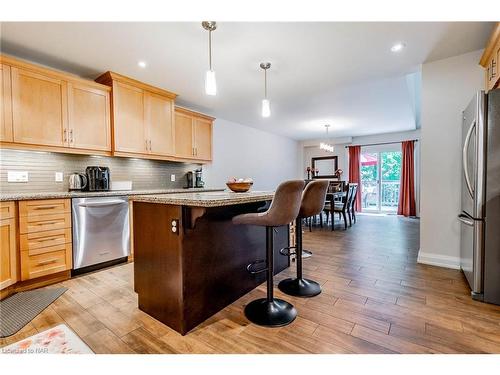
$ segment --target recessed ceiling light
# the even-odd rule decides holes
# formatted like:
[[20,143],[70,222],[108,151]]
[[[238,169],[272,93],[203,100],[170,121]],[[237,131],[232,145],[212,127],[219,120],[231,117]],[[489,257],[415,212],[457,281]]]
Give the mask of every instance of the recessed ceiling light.
[[142,68],[146,68],[147,64],[145,61],[139,61],[138,64],[138,66]]
[[398,43],[394,44],[391,48],[391,51],[394,52],[399,52],[403,50],[406,46],[406,44],[402,43]]

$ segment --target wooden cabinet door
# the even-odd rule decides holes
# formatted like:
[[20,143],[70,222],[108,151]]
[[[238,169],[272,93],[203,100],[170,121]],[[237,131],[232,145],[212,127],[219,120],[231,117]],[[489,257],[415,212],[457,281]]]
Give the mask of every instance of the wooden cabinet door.
[[70,147],[93,150],[111,151],[110,123],[110,113],[109,92],[92,87],[87,86],[84,84],[68,83],[68,103],[69,131],[68,138]]
[[175,128],[174,132],[175,136],[175,155],[180,158],[194,158],[194,144],[193,121],[193,117],[185,115],[181,113],[175,113]]
[[0,133],[0,141],[13,142],[12,114],[11,82],[11,71],[10,66],[0,64]]
[[195,156],[196,159],[207,160],[212,160],[212,122],[208,120],[195,118],[194,120]]
[[3,289],[17,282],[17,254],[16,243],[17,245],[16,236],[16,221],[14,217],[9,219],[4,219],[0,221],[0,274],[0,289]]
[[149,153],[159,155],[173,155],[174,151],[174,131],[173,124],[174,120],[173,116],[174,112],[174,107],[173,100],[162,96],[151,93],[145,93],[145,114],[147,130],[147,137],[149,144]]
[[18,143],[25,143],[37,145],[58,146],[67,146],[67,85],[65,81],[19,68],[11,67],[12,89],[12,99],[13,121],[14,141]]
[[113,118],[114,140],[114,150],[121,152],[140,153],[144,154],[147,153],[144,114],[144,94],[143,90],[136,87],[118,82],[113,82]]

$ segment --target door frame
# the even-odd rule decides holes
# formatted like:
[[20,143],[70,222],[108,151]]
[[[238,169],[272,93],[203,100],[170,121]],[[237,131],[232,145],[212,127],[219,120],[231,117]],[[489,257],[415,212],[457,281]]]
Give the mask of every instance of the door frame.
[[[385,152],[402,152],[400,143],[389,144],[369,146],[362,146],[361,150],[361,154],[365,153],[376,154],[377,156],[377,195],[378,193],[377,202],[377,208],[373,209],[363,207],[362,210],[363,212],[372,213],[384,214],[397,212],[397,210],[382,210],[382,163],[381,154]],[[363,182],[363,181],[360,177],[361,187]],[[361,169],[361,159],[359,168]]]

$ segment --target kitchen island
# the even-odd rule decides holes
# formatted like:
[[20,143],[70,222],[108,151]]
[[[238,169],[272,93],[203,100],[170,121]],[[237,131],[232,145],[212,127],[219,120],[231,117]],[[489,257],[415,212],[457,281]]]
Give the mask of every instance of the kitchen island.
[[[265,228],[247,225],[234,225],[231,220],[236,215],[264,210],[268,207],[273,196],[273,192],[253,192],[243,193],[221,192],[202,192],[198,193],[187,193],[132,196],[133,212],[134,272],[135,290],[138,294],[139,308],[158,320],[184,335],[202,322],[265,281],[265,273],[251,274],[246,270],[248,264],[265,258]],[[279,254],[279,250],[289,244],[288,226],[275,228],[275,274],[289,266],[289,258]]]

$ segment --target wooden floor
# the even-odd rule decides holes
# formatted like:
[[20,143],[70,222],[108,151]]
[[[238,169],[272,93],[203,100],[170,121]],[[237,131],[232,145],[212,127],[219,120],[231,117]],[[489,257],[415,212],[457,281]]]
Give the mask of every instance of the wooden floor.
[[[139,310],[137,306],[137,296],[133,291],[133,263],[72,279],[61,284],[70,289],[17,334],[7,339],[0,339],[0,347],[61,323],[66,323],[97,353],[447,353],[500,353],[500,307],[481,303],[471,300],[466,282],[459,271],[416,264],[419,245],[419,221],[392,216],[359,216],[357,224],[347,231],[340,230],[318,229],[304,234],[304,247],[314,252],[313,257],[304,261],[305,275],[322,283],[323,293],[311,299],[302,299],[276,294],[294,304],[299,312],[295,322],[286,327],[271,329],[250,324],[244,317],[243,308],[252,299],[265,296],[264,284],[226,308],[183,337]],[[294,274],[294,263],[291,268],[281,273],[276,281]]]

